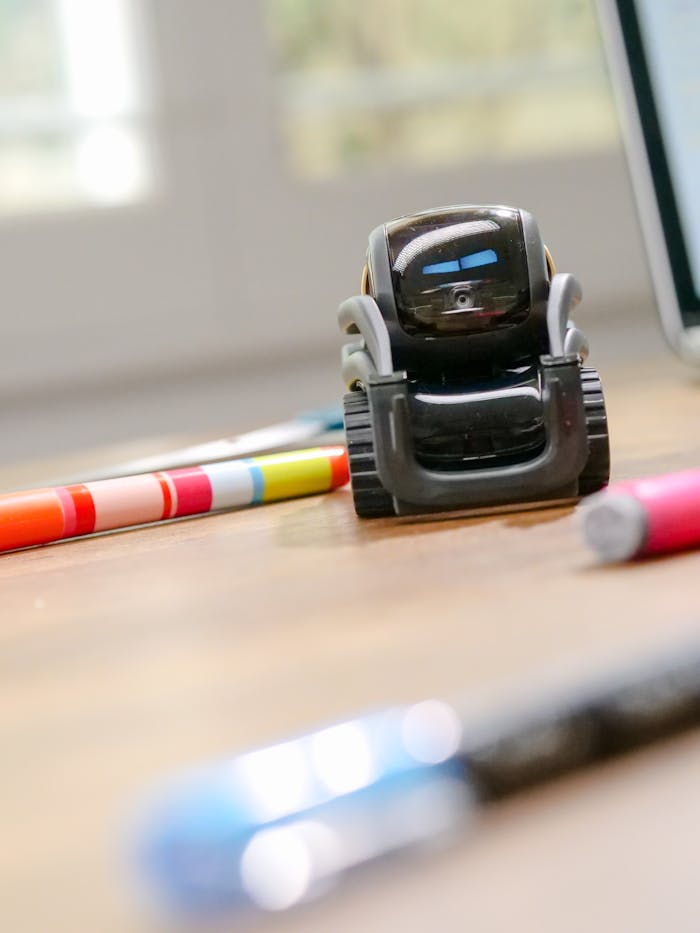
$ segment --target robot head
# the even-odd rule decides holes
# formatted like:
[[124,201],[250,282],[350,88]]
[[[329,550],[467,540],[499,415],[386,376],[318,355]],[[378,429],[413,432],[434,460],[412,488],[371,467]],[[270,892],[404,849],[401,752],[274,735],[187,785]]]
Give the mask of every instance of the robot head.
[[462,336],[511,327],[525,321],[530,309],[530,282],[520,212],[509,208],[457,208],[403,218],[385,225],[398,318],[405,331],[412,335],[435,336]]
[[546,319],[549,282],[555,270],[544,245],[535,219],[529,212],[511,207],[459,205],[418,213],[381,225],[370,233],[362,291],[374,298],[388,330],[394,367],[413,373],[448,373],[469,366],[472,373],[550,352]]
[[[536,305],[546,298],[547,284],[554,270],[551,258],[543,245],[534,219],[524,211],[508,207],[457,206],[406,216],[383,226],[384,249],[378,251],[375,230],[370,241],[370,267],[362,286],[376,298],[385,318],[394,318],[407,336],[417,338],[466,337],[509,329],[525,322]],[[383,281],[385,287],[377,289],[375,279]],[[374,269],[379,257],[380,264],[390,268]]]

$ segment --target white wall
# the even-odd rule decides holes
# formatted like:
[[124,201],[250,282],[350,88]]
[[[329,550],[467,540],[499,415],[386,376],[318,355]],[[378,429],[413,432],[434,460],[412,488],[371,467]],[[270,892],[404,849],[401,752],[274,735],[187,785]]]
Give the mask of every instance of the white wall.
[[512,203],[533,210],[560,269],[575,272],[583,282],[587,313],[616,314],[619,307],[650,302],[650,288],[621,151],[533,163],[472,165],[431,173],[365,173],[322,184],[306,184],[289,176],[279,135],[273,72],[257,0],[149,0],[144,6],[155,79],[155,110],[152,131],[161,170],[161,188],[151,201],[137,206],[4,221],[0,226],[3,338],[0,342],[0,392],[6,403],[104,383],[120,384],[147,374],[168,376],[242,362],[319,354],[336,343],[334,312],[339,300],[357,289],[367,233],[376,223],[415,209],[462,201]]

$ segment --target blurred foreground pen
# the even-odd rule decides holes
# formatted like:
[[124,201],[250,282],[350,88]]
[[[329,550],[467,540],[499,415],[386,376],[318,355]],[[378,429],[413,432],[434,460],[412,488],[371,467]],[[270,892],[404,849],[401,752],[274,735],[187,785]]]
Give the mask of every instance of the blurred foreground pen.
[[343,485],[348,481],[347,455],[344,447],[322,447],[239,460],[233,460],[185,468],[65,486],[24,491],[0,496],[0,552],[99,532],[325,492]]
[[234,910],[280,911],[325,892],[345,871],[389,853],[454,834],[475,807],[539,782],[623,752],[700,721],[700,644],[694,643],[569,687],[557,687],[517,701],[494,716],[462,716],[450,705],[436,699],[363,717],[205,767],[161,788],[146,809],[138,844],[138,864],[155,890],[176,908],[195,915]]

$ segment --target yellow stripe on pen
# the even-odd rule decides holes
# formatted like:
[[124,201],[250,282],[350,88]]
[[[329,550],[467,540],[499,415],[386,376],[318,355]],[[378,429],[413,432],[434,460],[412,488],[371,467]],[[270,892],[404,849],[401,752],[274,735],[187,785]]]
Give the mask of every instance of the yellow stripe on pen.
[[252,462],[260,469],[264,480],[263,502],[312,494],[329,490],[333,484],[333,472],[331,462],[326,452],[312,449],[298,451],[285,455],[272,455],[252,458]]

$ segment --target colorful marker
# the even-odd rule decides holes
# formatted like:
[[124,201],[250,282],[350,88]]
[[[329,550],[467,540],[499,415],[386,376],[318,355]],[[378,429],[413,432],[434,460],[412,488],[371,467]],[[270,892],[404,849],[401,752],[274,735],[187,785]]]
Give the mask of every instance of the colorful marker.
[[700,469],[685,471],[619,483],[587,500],[582,510],[584,538],[592,549],[605,561],[622,561],[637,557],[676,551],[700,545]]
[[6,551],[104,531],[325,492],[348,483],[347,457],[344,447],[323,447],[172,470],[71,485],[18,492],[0,496],[0,551]]

